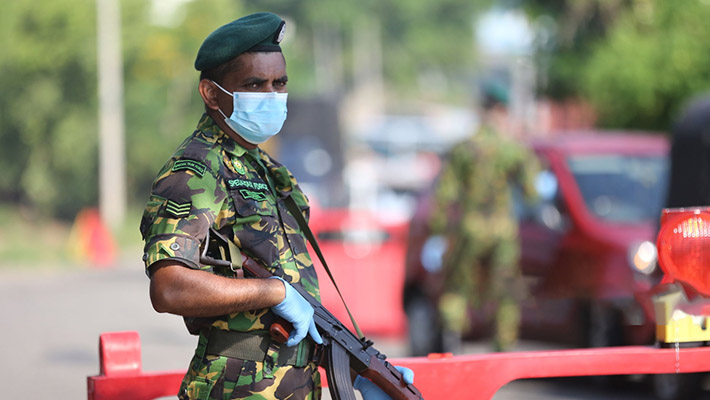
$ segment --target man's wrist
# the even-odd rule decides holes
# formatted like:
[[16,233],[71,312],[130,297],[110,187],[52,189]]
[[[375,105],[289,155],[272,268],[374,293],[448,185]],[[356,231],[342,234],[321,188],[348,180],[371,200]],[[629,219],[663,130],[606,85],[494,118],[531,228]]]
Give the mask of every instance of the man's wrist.
[[281,284],[275,283],[271,283],[273,289],[269,291],[274,294],[273,299],[274,297],[275,302],[273,306],[277,306],[283,303],[286,297],[286,286],[287,282],[281,278],[276,276],[272,276],[274,277],[267,278],[267,281],[279,281]]

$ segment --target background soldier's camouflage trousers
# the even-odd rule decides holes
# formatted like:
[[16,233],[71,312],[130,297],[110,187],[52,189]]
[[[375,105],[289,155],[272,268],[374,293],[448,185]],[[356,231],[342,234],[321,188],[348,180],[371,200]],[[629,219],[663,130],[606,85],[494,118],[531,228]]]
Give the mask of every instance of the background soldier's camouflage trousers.
[[459,237],[444,261],[444,283],[445,291],[439,300],[439,309],[445,333],[451,333],[459,337],[463,335],[471,325],[467,312],[468,308],[490,305],[494,308],[494,350],[499,351],[509,350],[516,343],[520,321],[520,305],[521,295],[520,274],[518,266],[519,246],[517,239],[480,240],[470,237]]

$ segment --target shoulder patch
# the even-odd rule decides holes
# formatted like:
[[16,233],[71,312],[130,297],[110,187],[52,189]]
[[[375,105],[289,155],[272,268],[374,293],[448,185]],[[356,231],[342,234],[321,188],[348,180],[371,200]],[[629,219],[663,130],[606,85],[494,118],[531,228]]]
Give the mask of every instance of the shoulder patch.
[[244,175],[248,172],[247,171],[244,165],[241,161],[236,158],[232,159],[232,165],[237,173]]
[[191,206],[191,202],[179,203],[172,200],[168,200],[165,208],[166,212],[175,217],[180,218],[188,216],[190,213]]
[[181,159],[176,161],[175,162],[171,171],[188,170],[193,172],[200,177],[202,177],[207,169],[206,165],[201,162],[193,160],[185,159]]

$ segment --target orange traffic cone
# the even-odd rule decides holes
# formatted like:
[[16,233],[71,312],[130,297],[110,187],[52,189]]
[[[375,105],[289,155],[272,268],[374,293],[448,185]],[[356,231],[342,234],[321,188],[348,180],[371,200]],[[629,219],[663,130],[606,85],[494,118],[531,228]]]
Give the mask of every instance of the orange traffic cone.
[[77,215],[70,236],[70,246],[72,254],[76,259],[83,261],[87,261],[94,267],[104,268],[114,264],[116,257],[116,246],[112,235],[102,222],[98,210],[94,208],[82,209]]

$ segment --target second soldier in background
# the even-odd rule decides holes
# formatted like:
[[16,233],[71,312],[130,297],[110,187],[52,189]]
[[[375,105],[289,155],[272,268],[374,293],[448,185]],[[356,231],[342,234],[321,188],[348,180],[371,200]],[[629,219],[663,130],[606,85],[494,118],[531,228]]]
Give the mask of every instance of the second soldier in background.
[[519,265],[520,246],[511,195],[511,185],[519,186],[528,200],[535,197],[534,178],[539,170],[536,157],[519,140],[519,136],[512,127],[507,110],[508,94],[503,86],[489,82],[484,87],[482,125],[470,138],[454,146],[444,164],[436,186],[430,224],[433,234],[444,234],[448,243],[443,262],[444,287],[438,305],[443,327],[444,351],[460,352],[461,339],[470,326],[467,310],[472,307],[481,307],[490,303],[494,310],[494,350],[499,351],[509,350],[517,341],[522,295],[521,275]]

